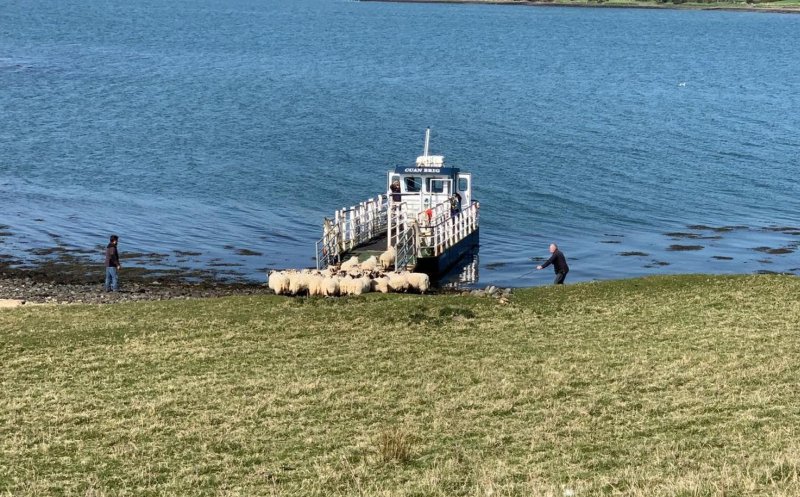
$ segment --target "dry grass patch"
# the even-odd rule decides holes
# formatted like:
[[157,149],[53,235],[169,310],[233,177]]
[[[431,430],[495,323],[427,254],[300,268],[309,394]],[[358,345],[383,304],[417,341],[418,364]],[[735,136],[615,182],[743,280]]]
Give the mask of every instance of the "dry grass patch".
[[403,463],[410,461],[412,454],[412,435],[405,430],[398,428],[390,428],[381,432],[379,438],[379,451],[381,462],[388,463],[394,462]]

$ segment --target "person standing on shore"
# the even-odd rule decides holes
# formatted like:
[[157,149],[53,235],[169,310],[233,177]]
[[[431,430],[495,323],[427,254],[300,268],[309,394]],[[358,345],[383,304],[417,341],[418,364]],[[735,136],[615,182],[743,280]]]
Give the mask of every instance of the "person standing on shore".
[[111,235],[110,240],[105,251],[105,265],[106,271],[104,287],[105,291],[118,291],[118,272],[121,268],[118,249],[118,235]]
[[564,254],[560,251],[555,243],[550,243],[549,250],[551,256],[544,264],[537,266],[536,270],[540,270],[552,264],[554,268],[555,274],[554,285],[563,284],[569,269]]

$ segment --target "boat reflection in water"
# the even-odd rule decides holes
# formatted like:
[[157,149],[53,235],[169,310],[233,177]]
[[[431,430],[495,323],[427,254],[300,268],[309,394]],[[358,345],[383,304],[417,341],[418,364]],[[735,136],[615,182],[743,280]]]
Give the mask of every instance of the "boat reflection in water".
[[451,269],[435,281],[435,286],[440,289],[457,290],[470,288],[475,286],[479,281],[479,251],[477,246],[464,255]]

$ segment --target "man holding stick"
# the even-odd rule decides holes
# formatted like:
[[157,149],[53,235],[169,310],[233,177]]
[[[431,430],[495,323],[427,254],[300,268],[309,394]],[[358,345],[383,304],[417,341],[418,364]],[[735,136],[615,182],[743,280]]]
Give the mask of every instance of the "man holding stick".
[[554,268],[555,274],[554,285],[563,284],[569,269],[564,254],[560,251],[555,243],[550,243],[549,250],[551,256],[544,264],[537,266],[536,270],[540,270],[552,264]]

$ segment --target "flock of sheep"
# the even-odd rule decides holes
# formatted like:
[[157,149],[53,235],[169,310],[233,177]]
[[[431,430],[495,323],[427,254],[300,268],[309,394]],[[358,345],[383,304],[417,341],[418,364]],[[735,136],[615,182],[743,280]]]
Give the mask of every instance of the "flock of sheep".
[[360,263],[357,257],[353,256],[339,266],[331,266],[322,270],[314,270],[310,269],[298,270],[273,271],[268,274],[268,286],[275,294],[282,295],[333,296],[358,295],[375,291],[383,293],[410,291],[424,293],[430,288],[430,280],[428,274],[402,271],[387,271],[394,263],[395,254],[392,248],[377,257],[373,256]]

